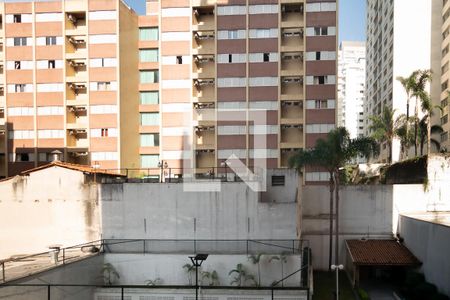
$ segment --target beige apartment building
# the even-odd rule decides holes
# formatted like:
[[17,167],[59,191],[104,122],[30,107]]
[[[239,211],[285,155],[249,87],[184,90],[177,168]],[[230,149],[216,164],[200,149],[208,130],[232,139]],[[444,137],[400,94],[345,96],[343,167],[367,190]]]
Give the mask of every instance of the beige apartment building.
[[[440,41],[441,48],[436,47],[434,58],[441,58],[437,61],[437,65],[435,69],[441,77],[437,84],[436,91],[434,94],[432,89],[432,96],[435,104],[439,104],[442,108],[442,113],[436,113],[437,117],[440,117],[440,120],[435,120],[435,123],[441,124],[443,131],[440,136],[441,147],[445,147],[446,151],[449,151],[450,147],[449,134],[450,130],[449,115],[449,108],[448,101],[450,89],[449,83],[450,77],[449,71],[450,57],[450,2],[446,0],[442,2],[443,7],[440,14],[436,17],[440,22],[440,31],[436,31],[436,40]],[[439,45],[438,42],[435,44]]]
[[[167,0],[161,1],[147,0],[147,15],[140,17],[140,142],[141,168],[154,168],[164,164],[174,173],[186,171],[186,167],[192,167],[198,172],[205,172],[213,167],[220,168],[225,160],[233,154],[249,167],[265,165],[269,168],[286,167],[288,159],[297,149],[313,147],[317,139],[325,136],[331,129],[335,128],[337,27],[337,3],[333,0],[321,1],[309,0]],[[313,182],[328,181],[327,173],[317,169],[309,169],[306,174],[306,181]],[[256,136],[266,141],[263,145],[258,142]],[[263,123],[258,120],[263,113]]]
[[0,114],[2,125],[0,146],[3,159],[0,169],[0,176],[8,176],[47,163],[53,150],[62,151],[62,159],[72,163],[93,165],[102,168],[139,167],[138,104],[138,16],[121,0],[62,0],[58,1],[29,1],[0,3]]

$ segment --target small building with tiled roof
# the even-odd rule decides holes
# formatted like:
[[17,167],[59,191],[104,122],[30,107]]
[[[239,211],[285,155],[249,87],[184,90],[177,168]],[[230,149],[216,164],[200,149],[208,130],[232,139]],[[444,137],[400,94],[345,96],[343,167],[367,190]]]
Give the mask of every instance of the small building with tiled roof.
[[416,267],[421,265],[421,263],[408,248],[397,240],[391,239],[362,239],[358,240],[346,240],[346,247],[348,256],[347,260],[348,264],[347,268],[352,275],[352,281],[354,286],[358,286],[360,277],[361,268],[370,267]]

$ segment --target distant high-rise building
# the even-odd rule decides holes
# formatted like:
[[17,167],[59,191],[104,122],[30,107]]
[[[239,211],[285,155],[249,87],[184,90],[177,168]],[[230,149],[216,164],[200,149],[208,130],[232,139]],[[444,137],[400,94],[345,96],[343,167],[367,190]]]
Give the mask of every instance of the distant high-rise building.
[[[185,172],[187,166],[206,173],[214,167],[221,167],[226,159],[233,153],[249,168],[259,164],[255,160],[264,161],[268,168],[286,167],[288,158],[299,149],[313,147],[317,139],[325,136],[335,125],[337,28],[336,1],[290,1],[279,0],[262,2],[257,0],[213,1],[192,0],[166,1],[147,1],[147,16],[140,18],[140,58],[141,168],[153,168],[165,163],[174,172]],[[327,173],[317,169],[306,172],[306,181],[317,182],[328,180]],[[252,120],[252,111],[266,110],[264,123],[259,124]],[[257,144],[254,138],[263,135],[267,143],[263,146]]]
[[[432,55],[433,43],[432,34],[435,27],[435,18],[431,16],[437,12],[436,8],[442,6],[442,1],[404,0],[367,0],[366,77],[366,92],[364,108],[364,119],[365,135],[370,135],[370,123],[369,116],[374,115],[380,115],[385,105],[395,110],[395,116],[406,113],[407,96],[401,84],[397,79],[398,76],[407,77],[414,71],[420,69],[432,69]],[[400,142],[395,139],[392,151],[392,156],[394,161],[398,160],[400,152]],[[388,156],[387,149],[387,142],[383,142],[381,149],[380,161],[386,161]],[[410,102],[410,116],[414,115],[415,100]]]
[[346,127],[350,134],[351,138],[359,137],[364,135],[364,110],[365,80],[365,42],[357,42],[343,41],[340,46],[338,58],[338,103],[337,107],[338,125]]
[[138,100],[138,17],[124,2],[117,0],[102,1],[82,0],[62,0],[58,1],[17,1],[0,3],[0,117],[5,126],[0,144],[3,158],[0,168],[0,176],[15,175],[21,171],[45,164],[51,159],[51,152],[58,150],[62,152],[62,159],[68,162],[95,165],[100,168],[139,167]]

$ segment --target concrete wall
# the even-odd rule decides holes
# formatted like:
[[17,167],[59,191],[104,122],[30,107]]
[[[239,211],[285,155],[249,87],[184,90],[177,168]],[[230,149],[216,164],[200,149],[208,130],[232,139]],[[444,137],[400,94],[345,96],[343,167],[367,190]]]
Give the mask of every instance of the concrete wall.
[[102,210],[102,218],[103,238],[170,239],[296,239],[296,202],[264,203],[260,201],[260,194],[253,192],[243,183],[222,183],[222,192],[183,192],[183,184],[140,184],[127,183],[123,184],[106,184],[101,186],[100,195]]
[[[105,254],[105,263],[111,263],[116,269],[120,275],[119,283],[124,285],[133,284],[146,284],[146,281],[158,278],[162,279],[162,284],[169,285],[182,285],[195,284],[195,271],[190,275],[183,269],[183,265],[191,263],[187,255],[170,255],[164,254],[160,255],[136,254]],[[254,275],[255,279],[258,279],[257,265],[252,264],[248,259],[246,255],[210,255],[202,265],[199,275],[200,280],[201,271],[217,272],[219,277],[220,285],[230,285],[233,276],[228,275],[231,270],[236,268],[237,264],[242,263],[247,273]],[[279,260],[273,260],[270,262],[271,255],[263,256],[260,264],[261,270],[261,286],[268,286],[286,276],[300,269],[301,263],[301,259],[299,255],[287,255],[287,262],[283,264],[283,277],[281,273],[281,264]],[[300,272],[285,281],[284,286],[300,286]],[[203,284],[208,285],[210,282],[205,279]],[[246,286],[252,286],[251,282],[247,282]]]
[[423,264],[420,271],[424,273],[427,281],[436,285],[440,292],[450,296],[450,257],[448,254],[450,247],[450,227],[416,219],[401,215],[399,221],[399,233],[404,239],[405,244]]
[[[290,169],[271,169],[267,171],[267,179],[266,181],[267,191],[262,193],[261,198],[261,202],[296,202],[297,200],[298,190],[301,185],[300,178],[296,170]],[[272,176],[285,176],[285,186],[272,186]]]
[[18,176],[0,182],[0,258],[6,258],[12,255],[42,252],[48,250],[48,246],[52,244],[61,244],[65,246],[69,246],[95,240],[100,238],[99,215],[99,208],[96,198],[96,187],[84,183],[84,173],[57,167],[51,167],[37,172],[32,173],[28,176]]
[[[392,235],[392,186],[380,185],[368,185],[366,186],[342,186],[340,192],[340,241],[339,245],[340,249],[340,262],[345,263],[345,254],[344,241],[347,239],[357,239],[363,237],[386,237]],[[329,190],[328,186],[304,186],[301,199],[302,223],[302,239],[308,240],[312,250],[312,255],[313,267],[319,269],[328,269],[329,225]]]
[[[103,264],[103,255],[96,256],[77,262],[58,267],[48,271],[13,282],[13,284],[75,284],[103,284],[103,280],[101,276],[101,272]],[[20,300],[39,299],[47,299],[48,292],[47,287],[4,287],[0,288],[0,299]],[[50,291],[51,299],[65,299],[70,300],[89,299],[93,299],[95,289],[87,287],[52,287]]]

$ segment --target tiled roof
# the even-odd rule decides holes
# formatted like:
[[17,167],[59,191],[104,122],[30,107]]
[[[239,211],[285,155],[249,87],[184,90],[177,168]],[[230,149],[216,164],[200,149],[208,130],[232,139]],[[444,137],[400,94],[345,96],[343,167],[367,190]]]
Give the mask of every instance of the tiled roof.
[[81,172],[86,173],[94,174],[94,173],[102,175],[112,176],[117,177],[121,177],[125,176],[109,170],[93,168],[91,166],[74,164],[65,162],[57,161],[56,161],[51,162],[51,163],[31,169],[21,172],[20,175],[26,175],[33,172],[56,166]]
[[346,240],[347,248],[350,254],[353,264],[357,265],[398,266],[404,266],[419,265],[421,263],[410,251],[407,247],[394,240],[382,240],[371,239],[367,240]]

